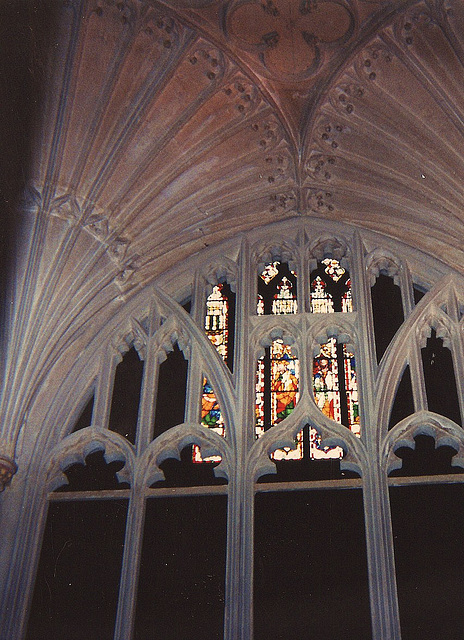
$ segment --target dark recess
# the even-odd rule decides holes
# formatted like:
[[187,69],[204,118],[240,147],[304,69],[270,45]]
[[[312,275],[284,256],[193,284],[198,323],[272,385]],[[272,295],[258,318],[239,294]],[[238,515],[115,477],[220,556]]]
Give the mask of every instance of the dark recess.
[[53,44],[57,28],[57,15],[60,3],[49,0],[3,0],[0,4],[0,275],[0,298],[3,316],[11,300],[5,300],[7,281],[13,267],[13,259],[18,250],[18,232],[21,221],[18,212],[18,206],[30,175],[31,151],[46,89],[45,74],[48,52]]

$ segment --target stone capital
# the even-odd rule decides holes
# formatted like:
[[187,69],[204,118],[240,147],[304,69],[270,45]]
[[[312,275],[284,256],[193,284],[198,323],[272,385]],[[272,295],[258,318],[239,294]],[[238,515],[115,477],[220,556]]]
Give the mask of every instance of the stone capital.
[[17,466],[14,460],[4,455],[0,455],[0,491],[1,493],[10,482],[13,476],[17,470]]

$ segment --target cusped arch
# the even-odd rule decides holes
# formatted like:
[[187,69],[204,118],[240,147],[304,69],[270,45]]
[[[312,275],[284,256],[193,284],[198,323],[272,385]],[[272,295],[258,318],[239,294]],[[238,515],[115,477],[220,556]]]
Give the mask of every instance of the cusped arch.
[[406,418],[396,425],[388,434],[383,443],[382,456],[382,462],[388,474],[402,467],[402,462],[394,453],[402,447],[415,448],[414,438],[418,435],[426,435],[432,437],[435,441],[435,448],[442,446],[450,446],[457,452],[453,457],[453,466],[464,467],[464,430],[453,421],[445,417],[429,411],[420,411]]
[[309,258],[316,259],[317,261],[321,261],[326,258],[332,258],[340,262],[345,261],[348,259],[350,252],[350,244],[347,239],[342,235],[333,235],[326,233],[310,241],[308,251]]
[[302,399],[288,418],[283,422],[266,431],[254,444],[247,457],[247,466],[255,482],[262,476],[276,473],[276,466],[269,456],[277,450],[285,447],[294,448],[297,434],[307,425],[316,430],[321,437],[321,447],[340,447],[343,451],[343,456],[340,461],[341,469],[358,473],[361,477],[368,462],[367,452],[364,444],[349,429],[327,418],[312,404],[306,399]]
[[297,240],[298,229],[296,229],[290,238],[281,239],[267,238],[259,241],[253,246],[251,256],[257,267],[257,273],[260,274],[268,264],[275,262],[283,262],[288,263],[290,269],[296,270],[299,262],[299,257],[300,253]]
[[396,285],[400,285],[399,275],[402,268],[402,264],[399,258],[390,251],[383,248],[376,248],[366,256],[366,267],[370,277],[370,286],[374,285],[377,277],[381,274],[391,277]]
[[127,482],[132,485],[135,468],[135,456],[133,448],[121,435],[95,426],[88,427],[68,436],[53,449],[46,464],[47,469],[45,486],[47,491],[53,491],[57,488],[68,483],[64,471],[72,465],[78,463],[85,464],[86,457],[98,451],[103,451],[106,463],[117,461],[123,461],[125,466],[117,473],[117,477],[120,482]]
[[202,274],[208,284],[208,291],[211,292],[210,289],[218,284],[225,282],[230,285],[232,291],[236,292],[238,269],[238,264],[231,259],[224,256],[213,261],[203,267],[201,271]]
[[139,486],[149,486],[155,482],[164,480],[165,476],[160,466],[165,460],[172,458],[179,460],[183,449],[190,445],[196,445],[200,447],[203,457],[214,456],[220,456],[221,461],[214,469],[215,476],[224,478],[228,480],[231,473],[234,458],[234,454],[232,446],[227,439],[222,437],[213,431],[202,426],[197,423],[185,423],[171,428],[153,441],[147,448],[138,462],[136,475]]

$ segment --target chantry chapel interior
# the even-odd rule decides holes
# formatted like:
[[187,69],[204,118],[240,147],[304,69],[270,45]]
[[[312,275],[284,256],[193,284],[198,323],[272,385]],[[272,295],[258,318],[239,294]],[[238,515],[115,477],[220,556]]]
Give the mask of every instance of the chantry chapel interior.
[[0,441],[0,640],[219,640],[340,640],[462,640],[464,625],[464,250],[464,1],[454,0],[2,0],[1,9],[2,291]]

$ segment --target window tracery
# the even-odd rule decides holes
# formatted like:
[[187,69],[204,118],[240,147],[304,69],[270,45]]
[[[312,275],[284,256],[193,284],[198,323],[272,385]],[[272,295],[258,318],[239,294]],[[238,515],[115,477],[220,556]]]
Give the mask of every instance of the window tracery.
[[[148,502],[171,491],[180,496],[224,494],[229,501],[225,611],[225,639],[232,640],[237,628],[248,628],[252,606],[252,569],[253,541],[248,528],[253,519],[253,493],[272,490],[268,474],[279,469],[272,491],[285,491],[296,477],[305,491],[342,487],[364,491],[366,543],[374,560],[382,559],[388,575],[380,576],[376,567],[370,567],[371,607],[375,607],[378,587],[394,609],[395,573],[389,559],[381,556],[393,541],[381,538],[389,528],[378,529],[377,518],[388,524],[387,472],[410,456],[397,446],[403,441],[414,448],[414,439],[424,434],[451,442],[453,461],[464,452],[459,401],[452,417],[439,401],[431,400],[427,369],[444,354],[440,378],[449,383],[456,361],[460,316],[450,316],[445,343],[436,331],[438,322],[429,320],[449,307],[452,296],[437,289],[422,293],[419,308],[412,277],[405,271],[396,285],[394,277],[379,271],[373,281],[389,279],[400,289],[403,318],[388,337],[381,359],[376,352],[373,332],[377,332],[375,304],[372,300],[369,255],[357,237],[351,238],[349,272],[345,261],[346,243],[321,240],[319,254],[313,250],[317,243],[302,235],[295,261],[277,252],[260,267],[251,259],[255,254],[245,246],[246,259],[236,258],[237,314],[234,293],[220,272],[205,294],[204,273],[199,269],[191,283],[192,303],[189,316],[165,294],[155,291],[151,311],[140,322],[144,342],[143,361],[134,348],[134,332],[125,334],[123,352],[130,353],[139,369],[136,429],[130,438],[127,429],[112,429],[110,416],[118,364],[109,358],[93,388],[93,407],[82,412],[86,416],[67,428],[68,435],[45,463],[52,490],[61,484],[74,463],[86,468],[97,450],[108,465],[117,465],[118,488],[92,489],[84,499],[105,499],[105,491],[116,492],[130,504],[126,530],[139,532],[127,539],[119,573],[123,587],[115,616],[115,637],[132,637],[127,621],[134,617],[139,586],[131,580],[143,545],[148,544],[149,531],[141,525]],[[316,471],[312,478],[280,474],[280,469],[306,460],[326,471]],[[238,571],[246,590],[247,606],[238,608],[239,593],[233,590]],[[72,498],[72,489],[51,494],[49,503]],[[241,536],[244,548],[234,546],[231,536]],[[461,390],[455,383],[453,394],[459,399]],[[391,481],[399,482],[403,476],[391,475]],[[380,502],[381,515],[372,507]],[[172,389],[181,390],[173,401]],[[373,402],[362,403],[370,393]],[[130,426],[131,417],[120,426]],[[307,260],[297,256],[316,256]],[[180,465],[182,478],[176,477]]]
[[275,261],[266,265],[263,270],[259,275],[258,282],[258,292],[257,315],[285,315],[297,313],[298,308],[297,297],[297,277],[295,271],[290,269],[288,263]]
[[351,312],[353,309],[351,287],[351,281],[349,273],[341,264],[339,260],[327,257],[320,261],[316,269],[311,272],[310,281],[311,288],[310,301],[311,299],[310,308],[313,313]]

